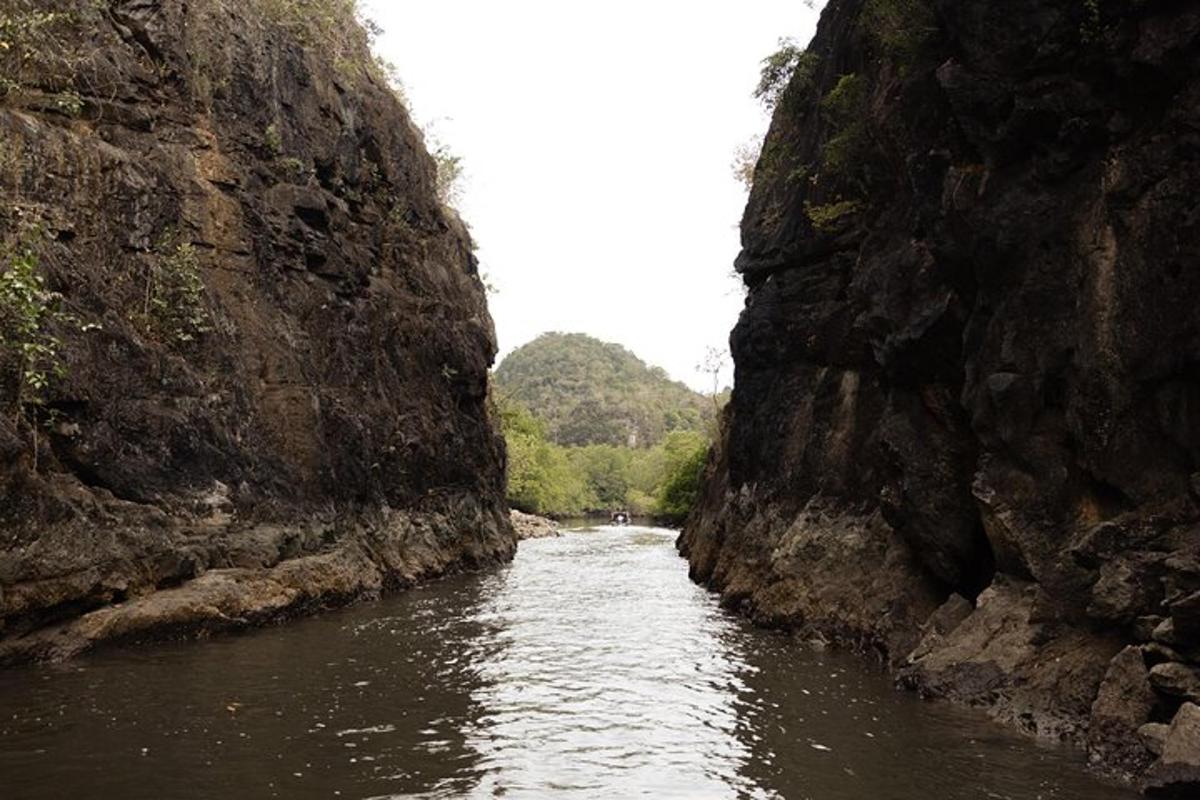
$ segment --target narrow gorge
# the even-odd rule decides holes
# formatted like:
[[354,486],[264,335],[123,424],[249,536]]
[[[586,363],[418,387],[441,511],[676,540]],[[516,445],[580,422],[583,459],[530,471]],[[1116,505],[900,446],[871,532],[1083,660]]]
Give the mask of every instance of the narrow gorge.
[[737,381],[707,473],[703,499],[678,541],[694,576],[755,620],[876,653],[906,685],[925,695],[977,706],[1032,734],[1086,745],[1094,768],[1139,780],[1152,795],[1193,798],[1200,785],[1200,516],[1200,144],[1200,8],[1194,2],[832,0],[780,99],[754,177],[737,266],[750,295],[731,339]]
[[1200,795],[1200,0],[747,0],[743,3],[440,0],[0,0],[0,795],[6,800],[394,797],[739,798],[830,800],[1119,800]]
[[516,547],[503,496],[503,446],[486,410],[487,379],[497,346],[469,236],[458,216],[437,198],[435,163],[352,18],[303,16],[276,2],[6,3],[0,136],[0,223],[9,262],[30,266],[27,310],[38,330],[22,339],[6,318],[4,348],[25,346],[31,357],[4,377],[11,411],[0,418],[0,662],[67,657],[106,642],[179,637],[261,623],[397,588],[444,572],[508,560]]

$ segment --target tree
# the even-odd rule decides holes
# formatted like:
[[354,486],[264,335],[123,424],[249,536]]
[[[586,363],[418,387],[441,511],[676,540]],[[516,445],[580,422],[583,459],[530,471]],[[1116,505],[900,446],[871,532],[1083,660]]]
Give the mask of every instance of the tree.
[[709,447],[708,441],[698,435],[680,432],[670,435],[664,444],[665,458],[665,476],[657,495],[657,511],[664,516],[678,520],[686,517],[699,502],[703,474]]
[[508,453],[507,474],[509,504],[527,513],[562,515],[580,514],[595,504],[581,472],[572,465],[564,450],[546,439],[543,427],[527,409],[511,401],[497,402],[498,411]]
[[720,375],[728,363],[727,353],[723,350],[710,346],[706,348],[704,357],[696,370],[710,376],[712,383],[712,390],[711,397],[714,407],[714,411],[719,414],[720,408]]
[[760,157],[764,140],[762,136],[755,137],[737,146],[731,166],[732,171],[735,177],[744,187],[748,191],[753,188],[754,175],[758,161]]

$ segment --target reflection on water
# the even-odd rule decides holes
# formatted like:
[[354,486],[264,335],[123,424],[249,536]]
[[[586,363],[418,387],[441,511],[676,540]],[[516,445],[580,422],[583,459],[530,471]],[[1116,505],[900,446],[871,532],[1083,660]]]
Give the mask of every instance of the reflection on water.
[[689,583],[666,530],[604,528],[523,543],[514,565],[488,575],[452,579],[385,600],[279,628],[197,644],[114,651],[59,667],[0,672],[0,796],[7,798],[151,798],[632,797],[945,800],[961,798],[1129,798],[1130,793],[1100,785],[1084,775],[1074,753],[1040,747],[961,709],[918,702],[853,658],[810,649],[790,638],[757,630],[719,611],[710,595]]

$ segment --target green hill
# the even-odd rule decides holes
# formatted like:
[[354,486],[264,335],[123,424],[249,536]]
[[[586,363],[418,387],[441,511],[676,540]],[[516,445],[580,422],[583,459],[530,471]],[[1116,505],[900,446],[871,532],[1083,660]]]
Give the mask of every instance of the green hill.
[[544,427],[549,440],[564,446],[603,444],[633,447],[648,447],[660,444],[671,431],[704,432],[715,414],[712,400],[669,378],[664,369],[650,366],[620,345],[602,342],[584,334],[547,333],[509,354],[495,371],[495,384],[499,397],[527,407]]

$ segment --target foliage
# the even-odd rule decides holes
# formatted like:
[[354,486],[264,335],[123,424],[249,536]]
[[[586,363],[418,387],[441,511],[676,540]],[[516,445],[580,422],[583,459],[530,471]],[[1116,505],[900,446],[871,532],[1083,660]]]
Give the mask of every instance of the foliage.
[[708,346],[705,351],[703,359],[696,367],[697,371],[710,376],[712,383],[711,399],[719,410],[720,382],[720,375],[729,363],[729,350]]
[[1093,44],[1101,40],[1104,33],[1103,20],[1099,0],[1081,0],[1083,12],[1083,20],[1080,25],[1080,37],[1082,42],[1086,44]]
[[434,159],[436,167],[436,181],[435,188],[437,196],[440,202],[448,206],[455,206],[461,198],[461,182],[463,175],[462,157],[456,155],[444,144],[436,144],[431,153]]
[[677,520],[686,514],[698,497],[700,476],[708,446],[708,437],[692,431],[674,431],[656,447],[639,449],[610,445],[591,445],[567,448],[547,440],[544,427],[528,409],[513,401],[500,399],[494,404],[508,450],[508,501],[514,507],[527,512],[560,517],[624,508],[640,514],[656,514]]
[[870,140],[865,122],[869,88],[866,78],[856,73],[843,75],[821,101],[821,109],[832,130],[822,150],[823,168],[833,175],[849,175],[864,157]]
[[1079,0],[1081,19],[1079,30],[1080,43],[1090,48],[1099,48],[1117,31],[1120,17],[1133,8],[1146,4],[1147,0]]
[[66,2],[48,3],[43,0],[7,0],[0,12],[0,100],[11,94],[30,89],[35,89],[48,95],[49,107],[69,116],[78,116],[83,108],[83,99],[72,86],[90,56],[75,47],[73,27],[77,21],[77,15]]
[[781,38],[779,42],[779,49],[763,60],[759,82],[754,91],[754,95],[767,109],[773,109],[785,95],[790,91],[799,93],[810,87],[819,64],[818,56],[802,47],[793,38]]
[[673,432],[664,443],[665,461],[664,477],[657,494],[657,513],[677,520],[686,517],[699,501],[703,474],[710,442],[703,437],[688,432]]
[[646,447],[660,443],[670,430],[705,431],[714,412],[708,399],[681,383],[671,381],[662,369],[648,366],[625,348],[580,334],[548,333],[509,354],[495,371],[497,393],[528,406],[546,428],[548,439],[565,446],[581,446],[593,444]]
[[763,137],[758,136],[738,146],[735,150],[731,168],[735,177],[749,192],[753,187],[755,170],[763,149]]
[[280,155],[283,150],[283,143],[281,134],[277,123],[272,123],[265,129],[263,141],[265,145],[272,155]]
[[20,245],[8,256],[6,268],[0,275],[0,363],[12,391],[12,400],[18,416],[24,413],[27,405],[40,405],[51,380],[66,375],[61,353],[62,342],[54,333],[55,325],[69,320],[62,308],[62,295],[47,289],[44,278],[38,271],[38,257],[28,245]]
[[854,200],[843,200],[829,204],[817,205],[805,202],[805,211],[814,229],[819,232],[829,232],[835,230],[846,218],[859,212],[862,207],[862,202]]
[[374,40],[381,32],[377,25],[364,15],[358,0],[255,0],[261,9],[271,20],[290,31],[303,44],[326,55],[343,76],[352,79],[365,75],[382,83],[392,85],[393,71],[391,65],[379,60],[372,54],[371,47]]
[[152,262],[147,271],[145,293],[140,320],[147,333],[164,342],[179,345],[191,343],[212,330],[211,319],[205,299],[205,288],[196,251],[191,242],[181,242],[172,246],[169,233],[160,244],[160,249],[167,251]]
[[311,165],[296,157],[284,157],[277,160],[277,165],[289,179],[301,182],[305,182],[313,176],[315,171]]
[[499,403],[498,409],[501,426],[506,441],[508,456],[507,472],[509,501],[512,506],[529,513],[562,515],[566,516],[581,513],[594,504],[579,473],[573,469],[563,450],[546,440],[543,427],[526,409],[514,403]]
[[593,508],[617,508],[627,504],[627,496],[631,486],[630,470],[635,452],[629,448],[606,445],[591,445],[577,448],[564,448],[571,466],[584,478]]
[[937,18],[928,0],[867,0],[860,18],[860,24],[885,52],[904,67],[918,58],[938,32]]

